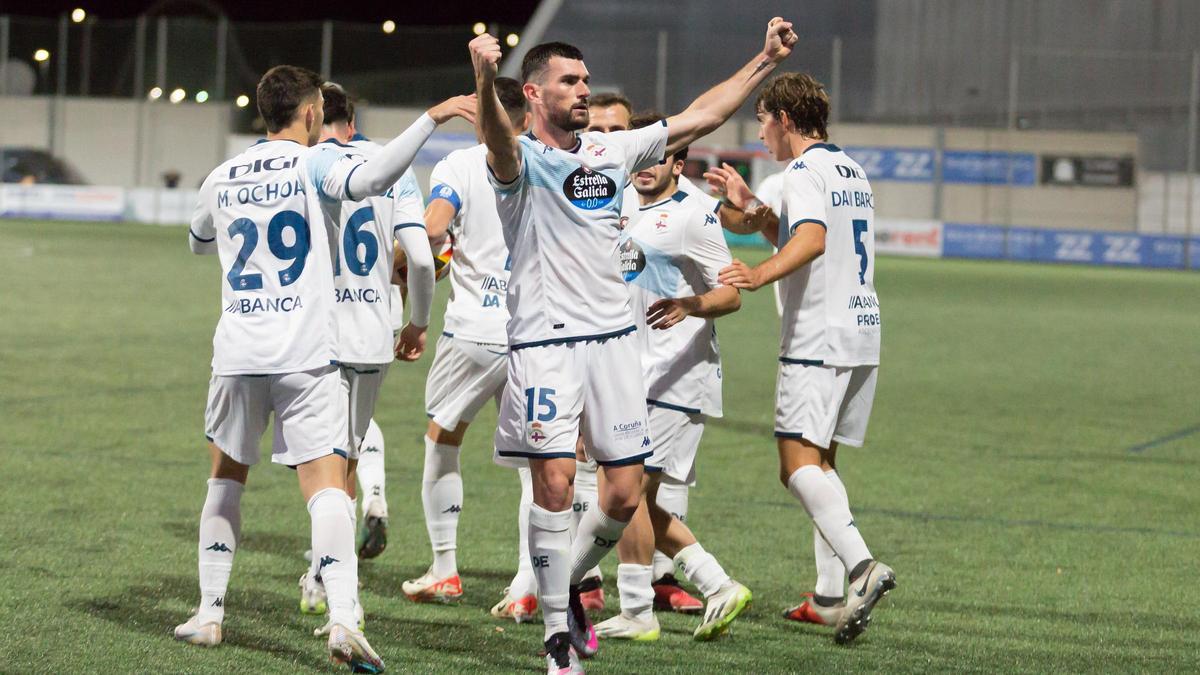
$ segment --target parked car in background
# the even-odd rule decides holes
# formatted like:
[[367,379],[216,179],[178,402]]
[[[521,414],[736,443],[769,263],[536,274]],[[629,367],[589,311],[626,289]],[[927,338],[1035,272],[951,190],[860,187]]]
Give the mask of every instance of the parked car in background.
[[42,149],[14,147],[0,147],[0,182],[7,183],[78,185],[83,185],[88,183],[77,170],[65,160],[55,157]]

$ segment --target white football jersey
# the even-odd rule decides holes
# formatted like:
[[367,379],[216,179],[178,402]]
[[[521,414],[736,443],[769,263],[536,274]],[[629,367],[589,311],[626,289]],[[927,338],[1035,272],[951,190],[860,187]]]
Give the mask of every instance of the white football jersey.
[[[638,194],[630,181],[623,191],[623,201],[621,213],[621,230],[626,229],[630,222],[638,215],[640,206]],[[676,186],[678,190],[690,195],[701,197],[707,199],[712,199],[708,193],[682,174],[676,178]]]
[[213,373],[219,375],[287,373],[313,369],[338,361],[338,334],[334,312],[333,262],[330,245],[333,238],[323,208],[346,198],[347,179],[360,162],[323,147],[309,148],[287,140],[264,140],[215,168],[203,182],[189,235],[201,243],[215,242],[223,273],[221,313],[214,336]]
[[782,193],[783,189],[783,176],[786,171],[779,171],[764,178],[758,185],[754,192],[755,196],[764,204],[770,208],[776,215],[780,214],[782,207],[783,197]]
[[582,132],[571,151],[546,146],[531,134],[520,137],[521,173],[507,185],[488,174],[497,195],[496,201],[511,261],[508,306],[511,317],[507,327],[510,349],[627,334],[635,329],[629,303],[629,295],[618,268],[618,246],[623,190],[630,174],[663,160],[668,134],[665,122],[640,129],[610,133]]
[[507,307],[507,294],[509,278],[509,255],[496,205],[496,195],[489,181],[486,159],[487,149],[483,144],[452,152],[434,167],[430,180],[430,199],[444,199],[454,207],[456,213],[448,228],[455,242],[449,273],[451,288],[444,321],[444,331],[454,337],[478,343],[508,344],[506,326],[510,318]]
[[690,316],[665,331],[648,328],[645,312],[659,299],[701,295],[721,285],[717,280],[719,271],[732,261],[717,214],[719,203],[710,197],[689,194],[681,190],[663,201],[640,207],[624,232],[619,250],[622,275],[628,283],[642,351],[642,361],[649,403],[686,412],[718,417],[722,416],[721,365],[714,320]]
[[818,223],[826,229],[825,253],[779,281],[783,303],[781,357],[789,362],[819,363],[838,366],[878,365],[880,350],[880,309],[872,278],[875,264],[873,192],[862,168],[835,145],[823,143],[812,146],[790,163],[783,177],[783,203],[780,215],[779,247],[783,248],[796,228],[803,223]]
[[[419,185],[410,167],[395,185],[383,195],[339,204],[336,210],[340,234],[336,240],[335,269],[336,309],[340,335],[339,360],[346,363],[370,364],[389,363],[394,359],[393,345],[391,276],[396,231],[405,227],[423,227],[423,202]],[[329,140],[322,144],[354,159],[369,160],[383,147],[357,135],[347,146]]]

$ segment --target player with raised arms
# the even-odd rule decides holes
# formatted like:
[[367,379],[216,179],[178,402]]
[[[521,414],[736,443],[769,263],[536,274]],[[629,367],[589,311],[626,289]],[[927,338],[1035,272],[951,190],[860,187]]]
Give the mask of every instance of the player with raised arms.
[[[761,138],[775,159],[790,162],[783,178],[783,199],[777,232],[763,232],[779,251],[752,269],[738,259],[720,273],[720,282],[752,291],[779,280],[783,306],[781,350],[777,389],[775,428],[782,482],[810,515],[817,530],[843,566],[829,565],[818,548],[818,586],[808,607],[822,623],[834,623],[836,643],[851,642],[868,627],[874,605],[897,584],[893,569],[872,557],[850,511],[846,490],[835,469],[838,445],[862,446],[875,393],[880,351],[880,306],[874,286],[873,200],[871,186],[862,168],[827,138],[829,99],[822,85],[808,74],[788,73],[773,79],[758,96],[757,107]],[[788,615],[803,611],[803,605],[788,611]],[[849,593],[844,589],[848,569]]]
[[[463,481],[460,470],[461,445],[469,424],[488,401],[498,400],[506,379],[508,254],[496,208],[496,199],[487,177],[486,148],[481,144],[450,153],[435,165],[430,178],[430,200],[425,212],[428,238],[436,245],[449,236],[455,244],[449,274],[451,288],[443,329],[426,383],[426,412],[430,418],[426,434],[421,499],[433,556],[432,564],[423,576],[403,582],[402,590],[409,599],[419,602],[448,602],[460,599],[464,591],[457,567],[457,527],[463,505]],[[527,555],[519,554],[518,571],[502,600],[491,610],[494,616],[525,622],[537,611],[536,585]],[[495,86],[506,116],[517,134],[528,125],[528,105],[516,79],[498,78]],[[518,522],[521,551],[526,548],[524,528],[533,494],[528,469],[521,469],[522,499]]]
[[[488,149],[487,162],[510,255],[508,380],[502,397],[495,445],[499,462],[528,461],[533,477],[534,503],[530,509],[529,546],[544,618],[548,673],[583,672],[577,657],[595,654],[596,636],[572,586],[613,547],[637,508],[642,493],[643,461],[651,454],[646,417],[644,382],[629,295],[616,260],[622,190],[630,174],[664,161],[667,156],[721,126],[790,51],[796,40],[791,24],[778,17],[770,21],[763,50],[729,79],[702,95],[683,112],[655,126],[612,134],[579,133],[588,123],[588,73],[578,49],[562,43],[539,44],[527,53],[522,64],[523,89],[533,112],[532,131],[516,139],[493,89],[501,53],[497,39],[485,33],[470,42],[479,103],[478,129]],[[605,470],[597,507],[583,518],[573,546],[569,535],[576,443],[581,431],[590,454]],[[709,557],[691,562],[698,567],[716,562]],[[709,601],[726,605],[719,594]]]
[[221,314],[216,328],[205,427],[212,468],[199,528],[199,581],[201,600],[197,613],[174,630],[176,639],[208,647],[221,643],[225,596],[240,532],[240,503],[249,468],[259,460],[259,444],[272,413],[277,428],[271,460],[295,469],[310,514],[312,550],[328,594],[329,619],[327,648],[330,658],[366,672],[381,672],[385,666],[356,625],[358,575],[353,526],[354,507],[345,490],[348,452],[347,402],[341,383],[331,244],[337,233],[325,210],[345,201],[381,194],[397,182],[438,124],[456,115],[473,118],[473,98],[460,96],[433,107],[367,163],[327,148],[312,148],[321,133],[323,110],[320,75],[302,68],[280,65],[266,72],[257,86],[257,103],[268,132],[268,137],[215,169],[203,183],[189,233],[189,247],[197,254],[217,254],[222,267]]
[[[684,522],[656,501],[662,483],[668,476],[675,485],[685,486],[694,479],[696,457],[707,417],[722,415],[721,364],[713,319],[734,312],[741,306],[738,289],[717,283],[718,272],[732,261],[718,218],[719,202],[705,195],[690,195],[677,187],[687,154],[686,146],[667,157],[667,162],[637,171],[633,181],[639,209],[621,235],[620,266],[631,293],[647,390],[648,419],[653,455],[645,461],[644,500],[618,543],[618,579],[621,613],[595,626],[598,636],[646,641],[657,640],[661,630],[654,614],[653,559],[656,547],[672,557],[709,600],[708,614],[693,634],[697,640],[709,640],[721,635],[752,598],[749,590],[736,582],[703,549]],[[659,123],[663,117],[649,114],[635,117],[631,125],[636,129]],[[722,595],[722,604],[710,601]]]
[[[334,209],[327,209],[337,220],[340,237],[336,239],[334,260],[335,304],[339,330],[339,369],[349,405],[348,476],[346,487],[350,500],[356,500],[356,472],[384,377],[393,358],[413,361],[423,352],[434,289],[434,263],[422,221],[423,201],[420,188],[410,167],[396,184],[383,195],[342,202]],[[357,131],[354,101],[340,85],[327,82],[322,87],[324,114],[320,144],[352,158],[370,159],[382,148]],[[386,545],[386,503],[375,488],[382,483],[383,443],[372,441],[372,462],[365,467],[363,503],[363,526],[356,548],[361,559],[376,557]],[[398,245],[406,256],[411,320],[400,332],[398,345],[394,347],[391,315],[395,299],[392,292],[393,250]],[[318,614],[325,613],[325,595],[317,569],[318,560],[314,556],[309,571],[300,578],[302,612]]]

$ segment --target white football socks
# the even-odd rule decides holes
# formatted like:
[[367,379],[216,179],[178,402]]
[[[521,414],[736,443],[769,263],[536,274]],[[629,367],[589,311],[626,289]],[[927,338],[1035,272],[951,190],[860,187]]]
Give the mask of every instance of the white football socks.
[[537,592],[537,583],[530,560],[528,532],[529,524],[529,512],[533,501],[532,478],[530,469],[522,466],[518,471],[521,487],[521,494],[518,512],[519,539],[517,572],[510,584],[509,593],[515,600]]
[[703,594],[706,599],[716,594],[725,584],[729,582],[730,578],[718,561],[697,542],[682,549],[678,552],[674,559],[675,564],[685,577]]
[[[689,486],[664,476],[658,487],[656,498],[657,505],[686,524],[688,508],[688,494]],[[656,550],[653,557],[653,579],[657,580],[674,572],[674,564],[670,557]]]
[[[814,524],[814,554],[817,572],[817,578],[814,590],[815,595],[830,598],[840,598],[844,597],[846,577],[846,568],[836,553],[829,545],[818,528]],[[845,500],[848,493],[835,470],[825,471],[826,476]],[[846,499],[846,509],[850,507]]]
[[548,639],[554,634],[567,631],[567,611],[569,600],[571,545],[570,525],[572,518],[571,511],[552,512],[532,503],[529,515],[529,547],[528,552],[539,589],[539,601],[542,611],[545,628],[544,639]]
[[653,614],[654,591],[651,584],[654,579],[652,566],[622,563],[617,566],[617,581],[621,612],[625,615],[648,621]]
[[821,468],[815,465],[806,465],[795,471],[788,479],[788,489],[802,504],[825,539],[841,560],[846,569],[852,569],[859,563],[872,557],[853,520],[846,497],[839,491]]
[[364,436],[357,467],[357,476],[362,502],[362,511],[365,516],[373,503],[378,516],[387,518],[387,506],[385,488],[386,481],[384,456],[385,447],[383,435],[376,422],[372,419]]
[[585,513],[579,524],[572,547],[571,585],[577,584],[585,578],[592,576],[591,572],[606,555],[612,550],[628,523],[614,519],[603,513],[597,506]]
[[[598,509],[598,492],[597,465],[593,462],[577,462],[574,482],[573,517],[571,533],[573,541],[576,537],[580,523],[585,515],[591,511]],[[602,574],[598,565],[584,573],[582,578],[602,578]]]
[[422,499],[425,521],[433,553],[432,575],[440,579],[457,574],[456,553],[457,527],[463,501],[463,485],[459,466],[460,447],[436,443],[426,435],[425,440],[426,445],[422,489]]
[[213,478],[208,480],[207,496],[201,514],[199,532],[199,582],[201,597],[197,618],[200,623],[222,622],[224,615],[224,600],[240,533],[240,500],[244,490],[244,485],[234,480]]
[[358,588],[358,575],[353,524],[354,504],[343,490],[335,488],[325,488],[313,495],[308,502],[312,532],[311,536],[313,557],[327,594],[327,603],[330,621],[357,630],[357,618],[355,612]]

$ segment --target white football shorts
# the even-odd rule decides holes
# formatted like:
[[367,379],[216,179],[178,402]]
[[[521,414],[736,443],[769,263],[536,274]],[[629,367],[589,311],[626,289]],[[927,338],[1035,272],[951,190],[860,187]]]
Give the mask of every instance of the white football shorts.
[[875,394],[878,366],[839,367],[785,362],[781,361],[778,373],[775,427],[775,436],[782,438],[803,438],[822,448],[828,448],[832,442],[858,447],[863,445]]
[[347,439],[349,459],[358,459],[363,441],[374,413],[381,388],[390,364],[352,364],[342,363],[340,367],[341,383],[348,405],[348,435]]
[[684,485],[693,485],[695,481],[695,463],[707,416],[700,413],[693,413],[653,404],[648,406],[648,419],[650,431],[652,456],[645,461],[645,471],[658,472]]
[[530,347],[509,351],[507,380],[501,400],[495,442],[497,463],[506,466],[524,466],[528,459],[575,458],[576,441],[581,432],[589,455],[600,465],[616,466],[641,463],[651,455],[651,444],[646,417],[645,390],[638,344],[633,334],[599,340],[570,342]]
[[471,422],[488,400],[499,400],[507,374],[507,346],[479,343],[455,338],[444,332],[438,339],[435,357],[427,378],[425,394],[427,415],[441,428],[452,431],[462,422]]
[[347,403],[338,366],[331,365],[307,371],[280,374],[211,376],[205,417],[205,437],[238,463],[253,465],[259,461],[261,439],[272,413],[276,421],[271,461],[288,466],[295,466],[332,454],[348,457]]

